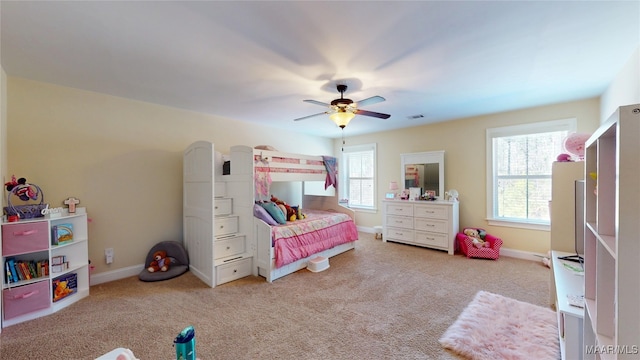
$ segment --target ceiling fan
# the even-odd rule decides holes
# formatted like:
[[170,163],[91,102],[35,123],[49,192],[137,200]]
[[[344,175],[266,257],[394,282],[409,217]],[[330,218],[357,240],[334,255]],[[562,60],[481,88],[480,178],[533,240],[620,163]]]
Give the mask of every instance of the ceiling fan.
[[337,89],[341,95],[339,99],[332,100],[330,104],[314,100],[302,100],[305,102],[327,107],[327,111],[299,118],[293,120],[298,121],[303,120],[317,116],[328,114],[330,119],[336,123],[340,128],[344,128],[355,115],[369,116],[384,119],[388,119],[391,115],[359,109],[358,106],[365,106],[385,101],[385,98],[379,96],[375,96],[356,102],[350,99],[344,98],[344,93],[347,89],[347,85],[342,84],[338,84]]

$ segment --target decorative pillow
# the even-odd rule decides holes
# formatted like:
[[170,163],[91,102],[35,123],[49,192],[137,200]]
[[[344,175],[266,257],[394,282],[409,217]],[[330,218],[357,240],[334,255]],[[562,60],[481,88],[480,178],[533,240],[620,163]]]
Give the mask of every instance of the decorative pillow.
[[280,209],[277,204],[276,204],[272,202],[267,202],[259,204],[272,216],[272,218],[279,224],[285,224],[286,220],[285,216]]
[[260,219],[264,221],[266,223],[270,225],[278,225],[278,222],[269,214],[265,208],[258,204],[254,204],[254,206],[253,213],[255,217]]

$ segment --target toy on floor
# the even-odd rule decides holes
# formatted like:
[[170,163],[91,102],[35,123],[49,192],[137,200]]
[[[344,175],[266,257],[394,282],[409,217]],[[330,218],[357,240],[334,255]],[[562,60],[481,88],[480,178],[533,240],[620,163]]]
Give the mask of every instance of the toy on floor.
[[123,349],[121,353],[117,355],[116,360],[138,360],[130,349]]
[[170,269],[169,268],[171,261],[167,256],[167,252],[163,250],[158,250],[153,255],[153,260],[147,269],[151,273],[160,271],[165,272]]

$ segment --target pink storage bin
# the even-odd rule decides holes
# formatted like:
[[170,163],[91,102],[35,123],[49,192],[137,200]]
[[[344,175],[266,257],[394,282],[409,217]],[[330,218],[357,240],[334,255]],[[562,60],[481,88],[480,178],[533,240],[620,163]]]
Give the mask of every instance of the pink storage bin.
[[50,306],[49,283],[48,281],[41,281],[31,284],[7,289],[3,290],[3,296],[4,318],[9,319],[39,310],[48,308]]
[[[503,243],[503,241],[499,238],[486,233],[484,240],[490,243],[490,247],[486,247],[478,248],[474,246],[472,240],[465,234],[463,228],[463,232],[457,234],[456,238],[458,246],[462,253],[469,258],[483,258],[497,260],[500,254],[500,249]],[[464,228],[469,229],[484,230],[478,228]]]
[[11,224],[2,226],[2,254],[4,257],[31,252],[46,250],[49,248],[49,229],[47,221],[37,221],[35,222],[30,222]]

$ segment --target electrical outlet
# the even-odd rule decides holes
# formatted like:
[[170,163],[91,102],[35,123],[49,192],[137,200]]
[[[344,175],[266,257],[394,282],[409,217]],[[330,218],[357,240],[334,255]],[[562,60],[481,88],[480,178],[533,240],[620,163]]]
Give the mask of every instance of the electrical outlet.
[[107,264],[109,264],[113,263],[114,251],[114,249],[112,248],[106,248],[105,251],[105,260]]

